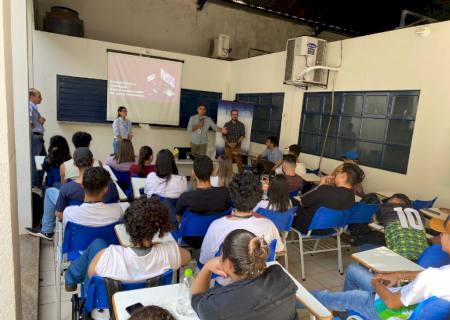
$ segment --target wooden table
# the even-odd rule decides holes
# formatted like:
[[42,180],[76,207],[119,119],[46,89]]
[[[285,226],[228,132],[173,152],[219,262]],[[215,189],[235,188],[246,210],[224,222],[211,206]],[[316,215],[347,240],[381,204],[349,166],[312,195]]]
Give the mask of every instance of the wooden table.
[[387,273],[401,271],[420,271],[424,270],[422,267],[411,261],[403,257],[391,250],[385,247],[379,247],[377,248],[352,254],[352,258],[374,272],[379,273]]

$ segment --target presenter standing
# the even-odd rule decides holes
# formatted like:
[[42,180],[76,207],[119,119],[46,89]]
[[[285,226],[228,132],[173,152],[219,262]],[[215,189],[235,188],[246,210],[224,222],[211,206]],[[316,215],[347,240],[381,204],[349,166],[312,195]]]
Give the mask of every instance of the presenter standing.
[[206,116],[206,106],[202,103],[197,106],[197,115],[191,116],[189,120],[187,129],[191,134],[191,153],[193,156],[206,155],[208,139],[207,135],[210,128],[214,130],[223,134],[227,134],[227,130],[224,128],[220,128],[214,123],[210,117]]
[[127,108],[121,105],[118,109],[118,116],[114,121],[112,125],[114,138],[113,145],[113,150],[115,155],[118,155],[119,147],[119,142],[123,139],[127,139],[131,141],[133,134],[132,124],[130,120],[126,119],[127,115]]
[[31,149],[32,183],[32,187],[39,187],[41,182],[39,173],[37,170],[35,160],[35,156],[45,156],[46,154],[44,142],[44,124],[46,120],[45,118],[41,116],[38,110],[38,105],[42,102],[42,98],[41,93],[37,90],[32,87],[29,91],[29,116],[30,126],[32,134],[31,139]]
[[242,156],[241,143],[245,137],[245,127],[243,123],[238,120],[239,112],[237,109],[232,109],[230,115],[231,113],[231,120],[225,123],[224,127],[227,131],[227,134],[224,134],[223,136],[225,143],[225,153],[229,159],[234,159],[237,165],[239,173],[242,173],[243,169],[242,162]]

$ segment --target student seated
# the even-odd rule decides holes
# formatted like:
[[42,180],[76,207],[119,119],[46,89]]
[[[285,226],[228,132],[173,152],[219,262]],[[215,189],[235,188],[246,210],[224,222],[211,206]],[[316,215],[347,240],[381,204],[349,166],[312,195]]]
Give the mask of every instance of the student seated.
[[284,157],[283,155],[282,166],[282,170],[288,181],[289,186],[288,190],[290,194],[290,192],[298,191],[302,189],[304,183],[302,178],[298,175],[296,173],[296,160],[295,156],[291,155],[285,155]]
[[158,306],[152,305],[150,306],[146,306],[133,312],[130,317],[129,320],[176,320],[174,316],[167,310]]
[[90,278],[95,275],[121,281],[137,282],[146,280],[162,274],[171,269],[176,270],[189,263],[191,257],[188,251],[179,247],[172,237],[168,242],[152,243],[155,235],[161,237],[172,230],[167,209],[156,199],[140,199],[131,203],[130,207],[126,210],[124,218],[125,229],[129,235],[132,246],[126,247],[119,245],[108,245],[103,239],[95,239],[80,257],[71,263],[65,274],[66,291],[75,291],[78,283],[82,283],[88,274]]
[[255,212],[260,208],[267,209],[280,212],[284,212],[290,209],[292,205],[289,194],[289,184],[288,180],[285,175],[278,174],[270,180],[268,190],[268,200],[260,200],[253,210]]
[[381,205],[376,215],[377,221],[384,225],[385,233],[385,239],[387,247],[406,258],[414,261],[417,260],[422,253],[428,246],[423,218],[420,212],[412,208],[410,199],[405,194],[395,194]]
[[269,170],[267,171],[274,171],[281,166],[282,162],[283,153],[278,147],[278,137],[271,136],[266,139],[265,146],[266,144],[266,149],[257,157],[259,165],[265,168],[267,167]]
[[[268,319],[291,320],[297,318],[295,306],[297,287],[287,273],[277,264],[266,268],[266,261],[269,249],[267,244],[264,240],[253,233],[242,229],[238,229],[229,233],[224,240],[221,255],[208,261],[199,272],[192,285],[192,306],[200,319],[214,320],[223,319],[242,319],[251,320]],[[232,283],[222,287],[209,288],[212,273],[231,278]]]
[[[53,239],[56,217],[61,218],[65,209],[73,202],[82,203],[84,200],[85,194],[82,186],[84,170],[92,166],[94,160],[91,151],[86,147],[81,147],[76,149],[73,155],[73,160],[78,171],[80,173],[76,179],[67,183],[63,184],[59,190],[56,188],[47,188],[45,192],[44,203],[44,209],[41,228],[26,228],[26,232],[31,235],[40,237],[49,240]],[[103,198],[103,203],[110,203],[119,202],[119,196],[116,186],[110,178],[108,184],[108,190]]]
[[258,177],[249,172],[245,172],[234,177],[229,187],[231,198],[234,204],[234,210],[231,215],[215,220],[209,227],[202,244],[199,261],[204,264],[213,258],[227,235],[232,231],[238,229],[243,229],[252,232],[258,236],[263,237],[269,244],[273,239],[277,239],[276,252],[284,251],[284,245],[281,240],[278,230],[272,221],[253,212],[253,209],[261,198],[262,194],[262,188],[261,183]]
[[150,173],[147,177],[145,185],[144,192],[148,197],[155,195],[166,198],[174,199],[178,199],[183,192],[187,191],[187,181],[185,177],[178,175],[178,172],[173,155],[169,150],[163,149],[158,152],[156,160],[156,172]]
[[[197,181],[197,185],[196,190],[182,193],[176,204],[176,209],[177,221],[181,222],[184,212],[188,210],[199,215],[206,215],[214,213],[226,211],[230,208],[232,204],[228,189],[225,187],[212,187],[210,183],[210,177],[213,170],[213,164],[211,159],[207,156],[198,156],[194,158],[193,167],[193,175]],[[185,237],[184,241],[192,247],[197,249],[200,248],[203,237]]]
[[[67,180],[74,180],[79,177],[80,173],[77,166],[75,164],[73,158],[64,162],[60,167],[61,184],[67,183]],[[92,140],[92,136],[88,133],[79,131],[73,134],[72,138],[72,142],[75,148],[75,150],[82,147],[89,148]],[[93,162],[93,166],[102,166],[102,162],[97,160]]]
[[[389,319],[408,319],[419,303],[433,296],[450,301],[450,265],[437,268],[429,268],[420,272],[397,272],[374,275],[362,266],[351,264],[347,270],[343,292],[313,291],[312,294],[329,309],[342,312],[349,310],[355,311],[368,320]],[[432,226],[436,231],[441,232],[441,239],[442,249],[450,255],[450,217],[446,221]],[[398,285],[405,281],[410,282],[402,287]]]
[[[290,145],[288,149],[289,154],[294,156],[296,160],[296,165],[295,172],[298,176],[302,176],[307,173],[306,172],[306,168],[305,164],[301,162],[299,157],[301,152],[300,146],[297,144],[293,144],[295,145]],[[278,167],[276,171],[277,174],[282,174],[283,172],[281,167]]]
[[136,163],[136,159],[133,146],[131,140],[125,139],[119,140],[119,151],[117,155],[111,155],[105,160],[105,164],[108,165],[115,170],[125,172],[129,171],[132,165]]
[[62,184],[59,177],[57,181],[51,181],[49,180],[55,178],[51,173],[52,170],[57,170],[57,176],[60,177],[60,167],[64,162],[69,160],[72,158],[70,153],[69,146],[66,139],[62,136],[58,135],[54,135],[50,140],[48,151],[48,156],[46,156],[42,165],[43,170],[47,173],[46,180],[46,187],[58,187]]
[[336,175],[342,167],[342,165],[347,163],[349,164],[353,164],[357,166],[359,171],[360,171],[361,181],[353,186],[352,189],[353,190],[355,195],[361,197],[362,199],[365,195],[364,188],[363,190],[362,182],[364,181],[365,177],[364,171],[359,167],[359,163],[358,154],[356,151],[349,151],[344,154],[343,154],[341,158],[343,162],[343,164],[339,165],[332,173],[330,178],[328,178],[328,183],[333,183],[333,180]]
[[122,218],[123,214],[122,208],[119,203],[105,203],[102,201],[108,190],[108,186],[111,179],[108,171],[101,167],[89,167],[84,170],[82,180],[82,184],[84,192],[84,202],[80,205],[68,206],[63,212],[63,228],[69,221],[80,225],[95,227],[103,226],[111,224]]
[[353,185],[361,181],[361,177],[357,166],[353,164],[344,164],[336,175],[332,184],[328,184],[329,180],[329,177],[321,177],[320,185],[311,190],[300,197],[300,204],[298,208],[296,217],[294,218],[293,227],[303,233],[307,233],[315,212],[321,207],[337,210],[346,210],[351,208],[355,202],[355,198],[352,189]]
[[140,149],[139,153],[138,162],[137,164],[132,164],[130,168],[130,173],[132,177],[137,177],[146,178],[149,173],[157,171],[156,170],[156,166],[152,165],[153,157],[153,151],[151,147],[147,146],[142,146]]
[[227,188],[233,177],[233,171],[232,162],[226,155],[222,155],[217,158],[216,163],[217,161],[217,167],[210,178],[210,182],[213,187],[221,187],[223,186]]

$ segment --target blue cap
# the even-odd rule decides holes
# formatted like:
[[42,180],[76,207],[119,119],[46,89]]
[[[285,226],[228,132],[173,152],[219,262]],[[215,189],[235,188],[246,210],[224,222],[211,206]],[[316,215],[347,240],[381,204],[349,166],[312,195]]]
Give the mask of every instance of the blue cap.
[[359,156],[358,152],[357,152],[353,150],[349,151],[348,151],[341,156],[344,158],[350,160],[356,160],[360,157]]

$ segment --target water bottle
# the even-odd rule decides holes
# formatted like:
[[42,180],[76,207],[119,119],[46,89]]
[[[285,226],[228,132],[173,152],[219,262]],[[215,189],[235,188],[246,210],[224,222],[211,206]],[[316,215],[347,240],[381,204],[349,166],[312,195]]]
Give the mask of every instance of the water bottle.
[[179,290],[177,303],[177,307],[176,309],[177,313],[183,316],[190,316],[195,314],[195,313],[191,306],[191,288],[193,280],[193,270],[187,267],[184,271],[184,275],[179,285]]

